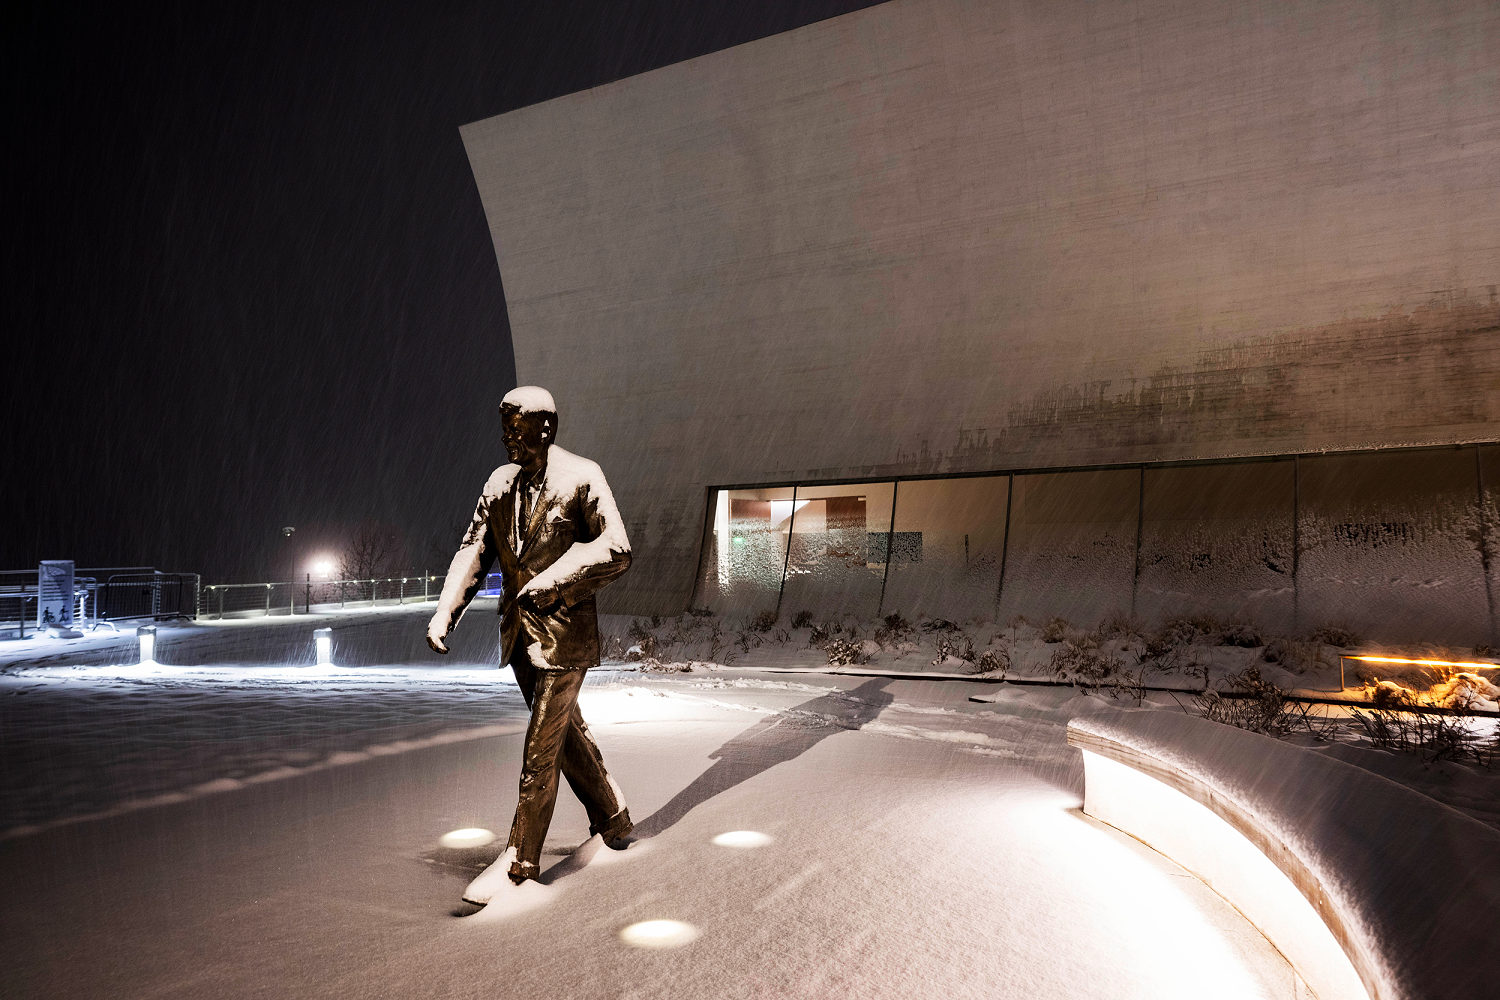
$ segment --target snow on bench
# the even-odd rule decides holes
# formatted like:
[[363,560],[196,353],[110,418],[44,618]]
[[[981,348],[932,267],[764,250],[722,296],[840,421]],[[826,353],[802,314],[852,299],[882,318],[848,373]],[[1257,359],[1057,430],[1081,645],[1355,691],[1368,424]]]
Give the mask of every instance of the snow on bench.
[[1492,947],[1500,917],[1500,831],[1388,779],[1296,746],[1195,717],[1165,711],[1131,711],[1075,718],[1068,727],[1068,742],[1085,753],[1085,813],[1136,837],[1197,875],[1243,913],[1282,952],[1319,1000],[1472,1000],[1498,992]]

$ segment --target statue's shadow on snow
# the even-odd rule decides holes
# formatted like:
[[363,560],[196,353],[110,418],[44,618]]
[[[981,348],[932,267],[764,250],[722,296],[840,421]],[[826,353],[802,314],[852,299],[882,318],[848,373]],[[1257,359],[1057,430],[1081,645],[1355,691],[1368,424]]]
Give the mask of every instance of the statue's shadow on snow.
[[647,839],[664,832],[694,808],[713,797],[748,780],[781,763],[792,760],[830,736],[843,731],[857,730],[873,720],[895,699],[885,689],[891,680],[877,677],[849,691],[832,692],[764,718],[711,753],[715,763],[659,809],[636,824],[633,839]]

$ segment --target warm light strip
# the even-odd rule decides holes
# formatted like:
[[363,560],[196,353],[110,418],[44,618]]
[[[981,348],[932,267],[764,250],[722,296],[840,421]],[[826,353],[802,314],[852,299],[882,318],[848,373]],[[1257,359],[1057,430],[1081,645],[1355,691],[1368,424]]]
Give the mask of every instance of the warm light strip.
[[1368,662],[1465,668],[1482,668],[1493,669],[1500,666],[1496,663],[1446,661],[1375,656],[1371,655],[1349,655],[1344,658]]

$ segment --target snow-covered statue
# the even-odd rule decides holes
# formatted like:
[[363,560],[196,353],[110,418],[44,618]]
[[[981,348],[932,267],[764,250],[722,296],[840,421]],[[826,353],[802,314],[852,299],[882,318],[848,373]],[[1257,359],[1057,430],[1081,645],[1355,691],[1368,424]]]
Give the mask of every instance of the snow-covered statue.
[[505,854],[467,887],[463,899],[474,904],[487,904],[498,889],[538,877],[540,854],[556,801],[559,770],[586,809],[592,831],[610,847],[622,849],[633,826],[619,790],[610,777],[576,703],[586,669],[599,663],[600,647],[594,592],[627,570],[631,559],[628,538],[600,466],[554,445],[558,424],[555,402],[547,390],[528,385],[509,391],[500,404],[504,446],[511,461],[491,474],[450,568],[427,632],[427,642],[436,652],[447,653],[446,639],[498,559],[504,587],[500,601],[500,664],[510,664],[531,712],[525,742],[518,803]]

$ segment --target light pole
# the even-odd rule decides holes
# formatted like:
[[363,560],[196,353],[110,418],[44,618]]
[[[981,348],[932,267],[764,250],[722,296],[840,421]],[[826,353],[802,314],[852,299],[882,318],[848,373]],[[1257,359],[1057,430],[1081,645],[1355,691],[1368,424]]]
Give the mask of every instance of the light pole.
[[[295,551],[288,560],[293,564],[293,573],[289,578],[289,614],[295,614],[295,593],[294,589],[295,571]],[[290,547],[290,539],[296,530],[295,526],[285,526],[280,529],[283,535],[288,541],[288,547]]]

